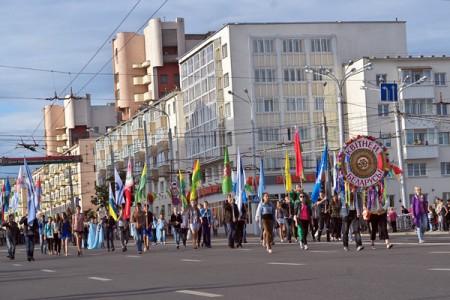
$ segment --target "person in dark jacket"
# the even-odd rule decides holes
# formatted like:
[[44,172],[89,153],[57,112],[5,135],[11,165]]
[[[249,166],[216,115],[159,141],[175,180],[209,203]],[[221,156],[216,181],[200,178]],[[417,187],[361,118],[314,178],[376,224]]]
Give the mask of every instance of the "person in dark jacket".
[[173,214],[171,215],[170,222],[173,228],[174,238],[175,244],[176,242],[177,249],[179,249],[180,239],[181,225],[183,222],[183,220],[181,214],[177,211],[177,207],[174,207],[173,210]]
[[227,195],[227,200],[224,205],[224,222],[227,229],[228,246],[232,249],[236,248],[235,247],[235,237],[237,225],[237,223],[239,216],[239,210],[237,206],[234,202],[234,199],[231,193]]
[[6,240],[8,251],[8,255],[6,256],[12,260],[15,258],[15,247],[17,242],[16,237],[19,233],[19,229],[17,224],[14,220],[14,215],[10,214],[8,218],[8,221],[3,223],[2,226],[7,228],[6,229]]
[[27,209],[25,217],[24,215],[19,222],[20,225],[23,225],[23,232],[25,237],[26,249],[27,257],[28,261],[34,261],[34,240],[35,236],[38,231],[38,221],[36,217],[28,223],[28,211]]

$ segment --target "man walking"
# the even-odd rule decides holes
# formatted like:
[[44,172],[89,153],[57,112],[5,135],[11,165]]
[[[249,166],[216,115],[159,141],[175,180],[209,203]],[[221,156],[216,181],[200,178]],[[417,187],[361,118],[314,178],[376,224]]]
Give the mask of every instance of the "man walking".
[[146,223],[146,218],[145,213],[142,209],[142,207],[141,203],[137,203],[136,205],[136,209],[133,213],[132,217],[132,221],[134,222],[135,233],[135,237],[137,246],[138,254],[142,254],[142,248],[143,230]]
[[211,233],[212,217],[212,213],[210,209],[208,207],[208,201],[205,200],[203,203],[203,207],[200,211],[200,212],[202,227],[203,242],[202,245],[204,244],[206,248],[211,248]]
[[233,249],[235,248],[234,244],[235,240],[236,226],[238,219],[239,215],[239,211],[237,206],[234,202],[234,200],[232,196],[232,194],[228,194],[227,197],[227,201],[224,205],[224,221],[226,225],[227,230],[228,244],[229,248]]
[[47,243],[45,238],[44,229],[44,228],[46,224],[45,215],[43,214],[38,222],[38,227],[40,246],[40,250],[42,254],[47,254]]
[[28,222],[28,211],[27,209],[25,217],[24,215],[19,222],[20,225],[23,225],[23,232],[25,239],[26,246],[27,260],[30,261],[34,261],[34,249],[35,245],[34,240],[35,235],[38,231],[38,222],[37,218],[35,218],[30,222]]
[[10,214],[8,218],[8,221],[3,223],[2,226],[7,228],[6,229],[6,240],[8,251],[8,255],[6,256],[12,260],[16,257],[15,256],[16,237],[19,232],[19,229],[17,224],[14,220],[14,215]]

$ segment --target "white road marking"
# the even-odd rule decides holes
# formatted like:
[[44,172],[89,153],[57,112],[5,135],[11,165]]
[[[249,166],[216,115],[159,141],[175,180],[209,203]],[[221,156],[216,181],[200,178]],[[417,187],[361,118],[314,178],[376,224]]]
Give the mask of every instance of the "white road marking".
[[134,255],[127,255],[126,257],[134,258],[138,258],[142,256]]
[[209,293],[196,291],[190,290],[179,290],[174,292],[199,296],[212,298],[215,297],[222,297],[224,296],[219,294],[215,294]]
[[44,272],[53,273],[57,272],[55,270],[43,269],[42,270]]
[[250,251],[253,249],[245,248],[239,248],[236,250],[241,251]]
[[333,250],[326,251],[328,250],[310,250],[307,252],[320,253],[333,253],[338,252]]
[[13,266],[18,266],[16,267],[24,266],[21,264],[13,264]]
[[450,251],[436,251],[434,252],[428,252],[431,254],[450,254]]
[[187,259],[181,259],[181,261],[190,262],[201,262],[201,260]]
[[432,269],[428,269],[431,271],[450,271],[450,268],[434,268]]
[[274,262],[270,262],[272,263],[268,263],[266,264],[273,265],[284,265],[297,266],[301,266],[305,264],[297,263],[290,263]]
[[88,277],[89,279],[101,281],[111,281],[112,279],[97,277]]

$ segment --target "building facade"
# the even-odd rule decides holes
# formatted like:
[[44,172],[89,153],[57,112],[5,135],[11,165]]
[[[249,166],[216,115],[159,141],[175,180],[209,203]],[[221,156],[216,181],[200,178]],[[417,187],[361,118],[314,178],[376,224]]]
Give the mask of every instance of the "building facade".
[[149,102],[156,101],[172,91],[179,89],[179,71],[177,58],[204,39],[206,35],[185,34],[184,18],[178,18],[173,22],[166,22],[159,19],[151,19],[141,35],[131,32],[118,33],[116,37],[112,42],[113,48],[114,91],[115,91],[116,107],[120,120],[128,120],[139,111],[139,106]]
[[[347,82],[348,129],[351,137],[360,134],[367,134],[378,138],[389,150],[391,159],[395,165],[399,165],[398,147],[396,136],[400,133],[404,162],[403,166],[406,195],[406,199],[402,199],[400,192],[400,183],[395,179],[389,179],[388,191],[392,206],[399,208],[403,201],[408,208],[415,186],[421,186],[430,203],[434,202],[435,197],[450,199],[450,190],[447,185],[450,168],[450,149],[449,141],[450,129],[449,102],[448,97],[450,93],[446,74],[450,72],[450,59],[444,56],[440,57],[408,56],[387,56],[382,57],[369,57],[374,67],[372,71],[359,73],[354,80]],[[398,98],[400,126],[398,132],[395,127],[395,102],[381,101],[381,83],[396,83],[398,87]],[[368,58],[358,60],[355,64],[360,65],[366,62]]]

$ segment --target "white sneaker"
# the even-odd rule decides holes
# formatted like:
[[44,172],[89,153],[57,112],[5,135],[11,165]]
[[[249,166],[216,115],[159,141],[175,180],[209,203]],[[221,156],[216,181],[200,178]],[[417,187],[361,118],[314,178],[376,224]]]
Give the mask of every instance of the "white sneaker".
[[304,247],[304,246],[302,242],[300,242],[299,245],[300,245],[300,249],[302,249],[303,251]]
[[419,243],[425,243],[425,241],[423,240],[419,240]]
[[358,246],[357,249],[357,251],[360,251],[364,249],[364,246]]
[[307,244],[306,246],[305,244],[304,249],[304,250],[308,250],[309,249]]
[[265,243],[263,241],[262,246],[265,247],[266,247]]
[[344,251],[348,252],[349,251],[348,247],[344,247]]
[[272,249],[269,249],[268,252],[269,254],[272,253]]

